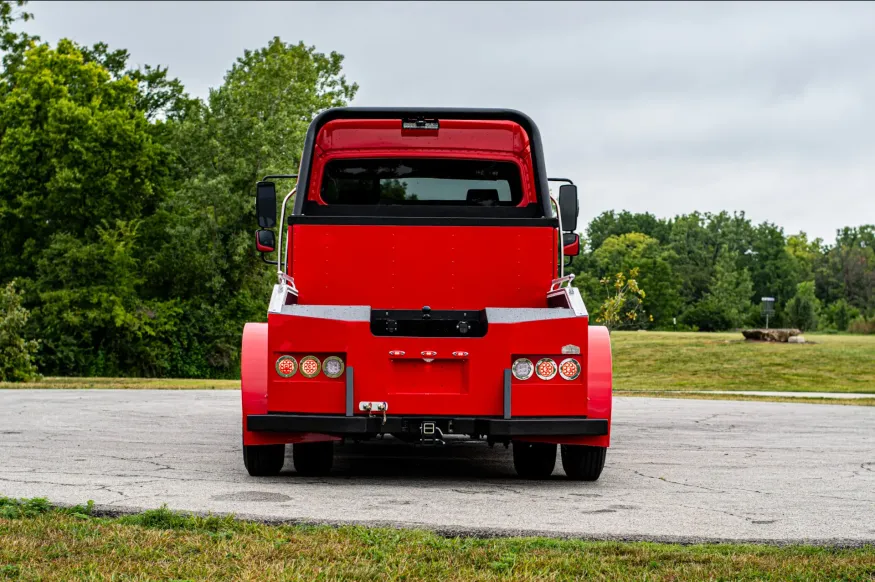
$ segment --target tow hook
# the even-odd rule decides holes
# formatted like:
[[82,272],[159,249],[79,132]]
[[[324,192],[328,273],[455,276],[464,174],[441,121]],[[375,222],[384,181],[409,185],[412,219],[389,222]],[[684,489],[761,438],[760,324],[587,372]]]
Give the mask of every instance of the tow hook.
[[373,411],[382,412],[382,424],[385,425],[387,420],[386,413],[388,406],[388,402],[373,402],[361,401],[359,404],[359,410],[368,412],[368,416],[373,416]]
[[447,443],[444,441],[443,434],[440,428],[436,426],[434,422],[426,421],[421,424],[420,431],[421,434],[420,443],[424,445],[432,445],[443,446]]

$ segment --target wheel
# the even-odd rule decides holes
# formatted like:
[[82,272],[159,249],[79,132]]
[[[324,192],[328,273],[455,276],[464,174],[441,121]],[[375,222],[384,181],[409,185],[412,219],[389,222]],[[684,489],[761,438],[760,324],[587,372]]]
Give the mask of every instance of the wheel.
[[278,475],[284,465],[285,449],[285,445],[281,444],[273,445],[244,445],[243,449],[244,465],[251,476],[273,476]]
[[321,441],[323,442],[301,443],[297,443],[293,445],[293,459],[296,470],[300,475],[307,476],[321,476],[329,473],[333,464],[333,441]]
[[555,468],[557,444],[513,441],[513,457],[515,470],[520,477],[531,479],[541,479],[549,477]]
[[602,447],[579,445],[561,445],[562,466],[567,476],[572,480],[593,481],[598,480],[605,463],[607,447]]

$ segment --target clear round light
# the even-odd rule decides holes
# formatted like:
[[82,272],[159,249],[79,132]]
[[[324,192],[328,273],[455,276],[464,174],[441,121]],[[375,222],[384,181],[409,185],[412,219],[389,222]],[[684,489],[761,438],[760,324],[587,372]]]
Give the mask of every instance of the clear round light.
[[581,372],[581,366],[577,361],[571,358],[567,358],[561,362],[559,366],[559,373],[562,378],[566,380],[574,380],[578,378]]
[[518,358],[512,365],[512,375],[518,380],[525,380],[530,379],[534,371],[534,366],[530,360],[526,358]]
[[314,356],[308,355],[301,359],[299,367],[302,375],[308,378],[313,378],[318,375],[321,365],[319,359]]
[[330,356],[323,361],[322,366],[322,373],[329,378],[338,378],[343,374],[345,366],[341,358],[334,356]]
[[286,355],[279,357],[276,362],[275,368],[278,375],[284,378],[288,378],[294,376],[298,369],[298,364],[294,357]]
[[550,380],[556,376],[558,368],[554,360],[550,358],[541,358],[535,366],[535,372],[538,377],[543,380]]

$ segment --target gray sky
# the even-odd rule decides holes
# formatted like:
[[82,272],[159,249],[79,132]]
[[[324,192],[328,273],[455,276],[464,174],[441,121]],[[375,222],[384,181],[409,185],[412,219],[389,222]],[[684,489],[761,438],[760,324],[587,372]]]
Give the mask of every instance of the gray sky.
[[603,210],[649,211],[663,218],[692,211],[744,210],[755,223],[767,220],[782,225],[787,233],[802,231],[832,242],[836,228],[875,222],[875,3],[498,3],[327,3],[31,2],[29,9],[36,17],[24,29],[54,43],[63,36],[88,45],[98,41],[129,50],[133,62],[167,65],[194,95],[206,96],[245,49],[261,48],[274,36],[346,55],[345,75],[361,86],[354,105],[407,105],[508,107],[524,111],[538,123],[544,138],[548,173],[577,181],[581,195],[580,228]]

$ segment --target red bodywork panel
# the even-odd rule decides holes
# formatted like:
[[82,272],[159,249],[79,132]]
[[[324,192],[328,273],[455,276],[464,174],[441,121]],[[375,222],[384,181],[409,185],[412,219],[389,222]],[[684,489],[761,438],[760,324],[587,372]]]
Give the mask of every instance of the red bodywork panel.
[[[556,316],[547,304],[547,293],[559,272],[560,232],[551,226],[422,225],[380,224],[365,224],[295,224],[287,228],[288,271],[298,291],[297,304],[269,314],[267,324],[247,324],[244,332],[242,366],[243,441],[248,445],[336,439],[328,434],[255,432],[246,430],[246,415],[274,412],[333,415],[346,413],[347,371],[353,369],[353,401],[388,402],[388,415],[411,415],[501,418],[504,410],[504,373],[517,357],[578,360],[583,370],[576,380],[531,378],[511,381],[511,417],[585,417],[609,420],[611,415],[611,354],[607,329],[589,326],[588,316]],[[326,123],[315,137],[309,182],[298,195],[313,203],[325,205],[320,195],[324,164],[337,158],[430,157],[510,161],[519,166],[523,191],[520,207],[538,203],[529,136],[516,122],[440,119],[440,131],[402,131],[400,119],[337,119]],[[426,305],[435,310],[488,310],[488,331],[484,337],[389,337],[374,335],[370,329],[369,310],[419,310]],[[310,379],[299,373],[284,379],[274,369],[278,356],[341,356],[348,370],[335,380],[320,374]],[[526,437],[522,440],[609,446],[610,433],[602,436],[554,437]],[[580,355],[561,355],[564,345],[578,346]]]
[[487,307],[545,307],[545,294],[556,272],[555,229],[544,227],[466,227],[444,226],[295,225],[288,228],[292,251],[290,272],[299,290],[299,303],[319,305],[365,305],[387,309],[421,309],[425,304],[434,309],[481,309]]

